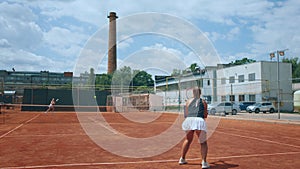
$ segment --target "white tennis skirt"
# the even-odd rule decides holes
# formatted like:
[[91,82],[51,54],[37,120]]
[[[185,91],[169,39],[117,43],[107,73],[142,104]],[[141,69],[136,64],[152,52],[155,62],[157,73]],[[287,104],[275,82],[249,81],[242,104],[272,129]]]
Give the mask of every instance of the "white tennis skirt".
[[199,130],[206,131],[207,129],[206,123],[204,119],[199,117],[188,117],[183,121],[182,125],[182,129],[185,131],[192,130]]

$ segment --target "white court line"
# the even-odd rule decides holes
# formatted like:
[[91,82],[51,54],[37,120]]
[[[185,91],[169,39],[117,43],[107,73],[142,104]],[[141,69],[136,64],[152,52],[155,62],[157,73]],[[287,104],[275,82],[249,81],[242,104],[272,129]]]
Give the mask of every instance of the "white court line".
[[[86,134],[54,134],[52,135],[31,135],[15,136],[7,136],[10,137],[30,137],[34,136],[35,138],[35,136],[40,137],[46,136],[47,137],[52,136],[56,137],[54,136],[72,136],[85,135],[86,137]],[[0,139],[4,137],[10,133],[16,130],[21,127],[25,124],[28,123],[36,118],[42,114],[39,114],[34,117],[23,123],[6,133],[0,136]],[[108,130],[114,133],[114,134],[118,134],[118,132],[110,128],[104,124],[101,123],[101,121],[98,121],[93,118],[89,117],[90,120],[102,126]],[[121,122],[120,124],[122,124]]]
[[278,142],[270,140],[257,138],[256,137],[246,136],[241,135],[237,134],[233,134],[219,131],[215,131],[215,132],[222,133],[228,135],[240,137],[244,138],[257,140],[270,143],[281,145],[289,146],[295,148],[300,148],[300,146],[289,144]]
[[21,127],[25,124],[28,123],[33,120],[39,116],[41,115],[39,114],[37,115],[23,123],[11,130],[4,134],[0,136],[0,139],[11,133]]
[[124,164],[122,165],[129,164],[139,164],[156,163],[174,162],[176,161],[177,162],[179,160],[156,160],[152,161],[142,161],[124,162],[111,162],[87,163],[75,163],[63,164],[51,165],[47,165],[29,166],[11,167],[5,167],[0,169],[13,169],[30,168],[40,168],[57,167],[68,167],[73,166],[71,167],[78,166],[89,166],[106,165],[117,165]]
[[115,134],[120,134],[118,132],[111,128],[105,125],[106,124],[109,124],[105,121],[104,120],[105,124],[103,124],[100,122],[102,121],[98,121],[90,117],[89,118],[90,120],[100,125],[110,131]]
[[[218,127],[218,128],[227,130],[226,129],[232,130],[239,131],[240,131],[244,133],[247,132],[248,133],[257,134],[261,134],[263,133],[252,131],[241,130],[239,129],[231,128],[225,127],[227,128],[223,127]],[[298,140],[300,141],[300,139],[286,136],[280,136],[281,138],[285,138],[289,139]],[[265,136],[267,136],[266,134]],[[268,137],[270,137],[269,135]]]
[[10,136],[5,136],[8,138],[18,138],[23,137],[21,138],[26,137],[62,137],[77,136],[87,136],[87,134],[83,133],[85,134],[48,134],[50,135],[44,134],[28,135],[22,135],[14,136],[16,135]]
[[[212,160],[223,159],[239,158],[259,157],[270,156],[284,155],[287,155],[300,154],[300,152],[284,152],[282,153],[272,153],[260,154],[256,154],[240,155],[231,156],[219,157],[208,157],[208,159],[214,159]],[[189,160],[199,160],[202,158],[194,158],[192,159],[186,159]]]
[[0,139],[4,137],[14,131],[23,126],[25,124],[20,124],[20,125],[11,130],[4,134],[0,136]]
[[[177,162],[178,162],[178,159],[174,159],[170,160],[157,160],[145,161],[141,161],[121,162],[109,162],[89,163],[73,163],[63,164],[43,165],[29,166],[9,167],[4,167],[0,169],[13,169],[32,168],[30,169],[37,168],[41,168],[60,167],[69,167],[88,166],[107,165],[117,165],[136,164],[143,164],[158,163]],[[234,156],[216,157],[210,157],[207,159],[212,159],[216,160],[221,159],[242,158],[257,157],[272,156],[283,155],[287,155],[300,154],[300,152],[286,152],[284,153],[280,153],[262,154],[258,154],[238,155]],[[202,158],[194,158],[192,159],[186,159],[189,161],[199,160]]]

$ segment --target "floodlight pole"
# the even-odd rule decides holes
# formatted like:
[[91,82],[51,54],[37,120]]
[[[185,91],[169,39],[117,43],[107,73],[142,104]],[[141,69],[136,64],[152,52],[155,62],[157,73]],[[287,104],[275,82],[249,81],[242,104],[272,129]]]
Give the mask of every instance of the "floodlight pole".
[[179,92],[178,99],[178,103],[179,105],[178,110],[180,113],[181,106],[180,108],[181,104],[181,86],[180,81],[181,75],[179,75],[179,78],[178,83],[179,81],[178,86],[178,90],[179,88],[178,92]]
[[279,62],[279,52],[278,50],[276,51],[277,57],[277,87],[278,91],[276,92],[278,92],[277,97],[277,107],[278,115],[278,119],[280,119],[280,77],[279,73],[280,69]]
[[[289,49],[285,49],[283,50],[278,51],[280,50],[278,50],[276,51],[277,61],[277,105],[278,119],[280,119],[280,104],[281,100],[279,99],[281,99],[280,86],[280,78],[279,71],[280,73],[279,59],[279,55],[284,56],[284,51],[288,50]],[[270,53],[270,58],[272,61],[273,56],[274,58],[274,53],[276,52],[271,52],[273,53]]]

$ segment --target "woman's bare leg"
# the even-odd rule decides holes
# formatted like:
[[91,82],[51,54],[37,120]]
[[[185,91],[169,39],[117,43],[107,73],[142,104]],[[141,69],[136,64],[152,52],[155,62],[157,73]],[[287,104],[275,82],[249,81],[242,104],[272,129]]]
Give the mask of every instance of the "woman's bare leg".
[[182,156],[181,156],[184,160],[186,155],[186,154],[188,151],[191,143],[192,143],[194,135],[194,131],[190,130],[192,131],[189,131],[186,133],[186,137],[183,143],[182,148]]
[[206,132],[204,131],[201,132],[199,129],[197,132],[196,130],[197,137],[198,135],[199,142],[201,145],[201,151],[202,161],[206,162],[207,155],[208,151],[208,146],[206,138]]

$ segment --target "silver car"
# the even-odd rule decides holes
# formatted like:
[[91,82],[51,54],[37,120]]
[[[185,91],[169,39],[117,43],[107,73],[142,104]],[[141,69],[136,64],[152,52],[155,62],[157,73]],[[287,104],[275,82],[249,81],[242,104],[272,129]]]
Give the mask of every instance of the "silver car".
[[275,108],[271,102],[260,102],[262,103],[257,103],[253,105],[248,106],[246,109],[246,111],[250,113],[254,112],[257,113],[261,112],[265,113],[268,112],[273,113],[275,112]]
[[208,113],[213,115],[217,113],[222,113],[226,114],[226,115],[230,113],[230,114],[235,115],[241,111],[239,107],[240,106],[234,103],[228,102],[220,102],[222,103],[218,103],[210,104],[208,106]]

